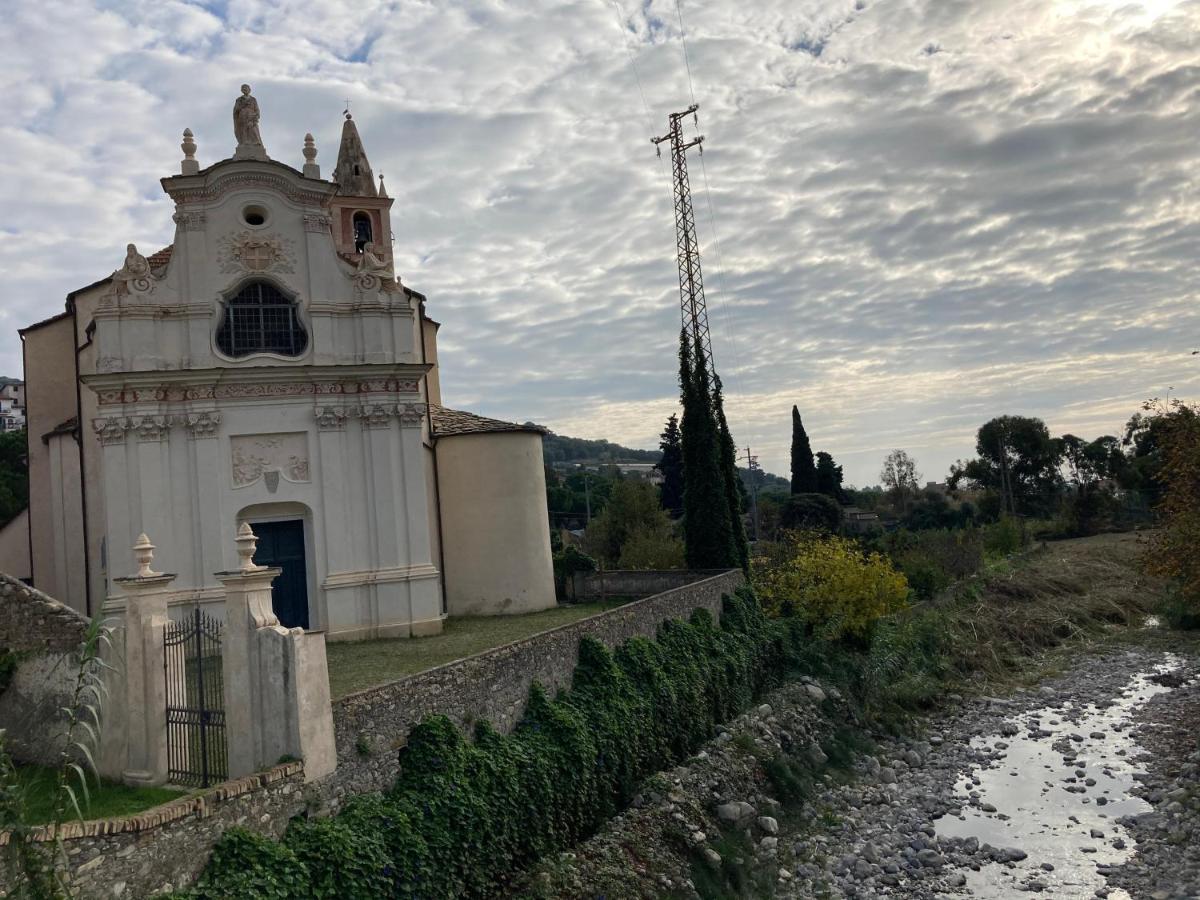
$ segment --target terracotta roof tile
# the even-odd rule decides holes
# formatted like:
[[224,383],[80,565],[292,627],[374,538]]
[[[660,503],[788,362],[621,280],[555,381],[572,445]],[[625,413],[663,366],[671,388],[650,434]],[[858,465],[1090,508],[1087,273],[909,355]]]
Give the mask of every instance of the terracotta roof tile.
[[520,424],[484,417],[470,412],[455,410],[432,404],[430,408],[434,437],[476,433],[527,432],[545,434],[548,429],[532,424]]
[[158,268],[167,264],[172,256],[173,250],[173,244],[172,244],[156,252],[147,258],[151,268]]

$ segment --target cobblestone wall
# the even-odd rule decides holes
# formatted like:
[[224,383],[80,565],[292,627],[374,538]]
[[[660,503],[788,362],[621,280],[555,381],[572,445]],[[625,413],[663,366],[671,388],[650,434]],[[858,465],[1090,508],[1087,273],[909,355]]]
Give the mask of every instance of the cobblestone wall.
[[477,719],[488,719],[500,732],[508,732],[518,722],[530,688],[535,679],[552,691],[568,686],[577,661],[579,639],[589,635],[611,648],[634,636],[654,637],[663,620],[687,618],[695,608],[705,608],[719,618],[722,596],[731,592],[743,582],[743,573],[734,569],[573,623],[379,687],[354,694],[335,702],[333,710],[339,770],[321,786],[335,807],[343,796],[388,788],[397,776],[397,749],[403,744],[409,730],[428,714],[441,713],[468,730]]
[[[304,810],[310,797],[303,787],[303,763],[291,762],[245,778],[238,779],[136,815],[113,819],[66,823],[63,827],[64,845],[71,865],[72,885],[78,897],[90,899],[143,898],[191,883],[207,863],[211,848],[225,828],[238,824],[278,838],[291,817]],[[0,865],[0,895],[15,888],[15,873]],[[0,847],[7,843],[8,835],[0,832]]]

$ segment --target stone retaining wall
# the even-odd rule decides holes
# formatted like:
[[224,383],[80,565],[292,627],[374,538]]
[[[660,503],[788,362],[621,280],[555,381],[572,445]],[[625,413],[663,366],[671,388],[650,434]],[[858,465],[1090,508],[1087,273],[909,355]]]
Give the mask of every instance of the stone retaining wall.
[[518,722],[532,684],[536,680],[552,691],[569,686],[577,660],[579,640],[588,635],[611,648],[634,636],[653,638],[664,620],[688,618],[695,608],[704,608],[719,618],[722,598],[744,583],[741,570],[730,570],[498,648],[345,697],[332,705],[339,766],[335,774],[321,784],[337,803],[338,797],[388,788],[398,774],[397,749],[402,745],[409,730],[429,714],[441,713],[469,731],[475,721],[487,718],[500,732],[508,732]]
[[616,570],[587,573],[578,573],[573,576],[573,596],[576,601],[588,601],[606,597],[626,597],[643,598],[669,591],[721,574],[726,570],[716,569],[706,569],[688,570],[672,569],[668,570]]
[[0,686],[0,727],[5,733],[5,748],[15,759],[28,762],[51,763],[57,760],[64,733],[62,707],[70,704],[78,667],[77,651],[89,623],[83,615],[6,574],[0,573],[0,652],[16,655],[17,664],[7,687]]
[[[81,898],[139,898],[192,883],[207,862],[212,847],[225,829],[238,824],[278,838],[291,817],[304,810],[310,798],[304,788],[303,763],[293,762],[235,780],[136,815],[113,819],[64,823],[62,834],[73,874],[72,887]],[[0,865],[0,894],[15,887],[15,874]],[[47,842],[54,836],[45,828],[36,838]],[[7,843],[9,834],[0,832],[0,847]]]
[[7,574],[0,573],[0,650],[16,653],[47,652],[72,652],[79,646],[89,621],[74,610]]

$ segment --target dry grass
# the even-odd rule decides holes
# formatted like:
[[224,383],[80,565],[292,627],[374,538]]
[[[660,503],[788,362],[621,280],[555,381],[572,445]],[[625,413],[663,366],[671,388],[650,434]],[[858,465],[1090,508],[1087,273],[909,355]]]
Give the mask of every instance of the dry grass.
[[938,605],[955,637],[953,661],[960,673],[982,671],[990,677],[1002,677],[1028,667],[1029,661],[1062,644],[1094,641],[1112,632],[1114,626],[1138,626],[1162,597],[1163,584],[1142,574],[1139,560],[1142,549],[1136,534],[1115,534],[1047,543],[1014,560],[993,566],[963,585]]

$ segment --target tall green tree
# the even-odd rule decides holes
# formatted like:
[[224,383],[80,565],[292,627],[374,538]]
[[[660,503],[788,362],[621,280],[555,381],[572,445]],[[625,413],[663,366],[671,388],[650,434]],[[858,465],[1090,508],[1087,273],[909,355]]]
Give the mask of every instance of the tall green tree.
[[816,472],[810,443],[797,408],[794,404],[792,411],[791,474],[791,490],[792,494],[817,492]]
[[829,496],[840,503],[843,498],[842,484],[843,480],[843,470],[841,466],[835,464],[833,457],[827,452],[821,451],[816,454],[815,476],[816,484],[816,492]]
[[742,514],[745,500],[745,489],[737,469],[736,448],[729,429],[723,403],[723,391],[721,379],[714,373],[713,407],[720,444],[720,460],[729,512],[732,538],[740,566],[749,574],[749,547]]
[[1044,514],[1051,510],[1063,480],[1059,468],[1063,455],[1063,443],[1052,438],[1044,422],[1040,418],[1006,415],[990,420],[978,429],[976,446],[977,458],[966,462],[959,462],[952,466],[949,482],[953,489],[964,479],[977,485],[997,492],[1005,501],[1005,505],[1022,514]]
[[720,441],[707,383],[707,364],[702,347],[692,345],[685,330],[680,335],[680,380],[683,410],[681,430],[684,468],[684,537],[687,565],[694,568],[725,568],[739,564],[732,533],[729,507],[720,460]]
[[0,432],[0,527],[6,524],[28,506],[28,472],[26,438],[26,431],[22,430]]
[[682,438],[677,415],[671,414],[660,437],[661,460],[655,465],[663,476],[663,482],[660,486],[660,501],[663,508],[674,517],[679,517],[683,513],[684,493],[684,480]]

